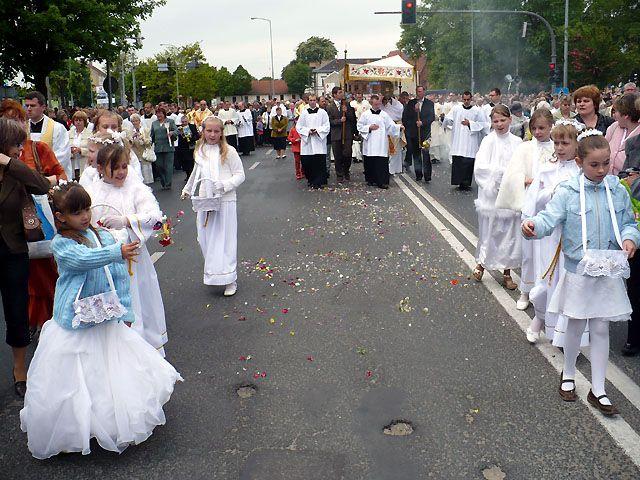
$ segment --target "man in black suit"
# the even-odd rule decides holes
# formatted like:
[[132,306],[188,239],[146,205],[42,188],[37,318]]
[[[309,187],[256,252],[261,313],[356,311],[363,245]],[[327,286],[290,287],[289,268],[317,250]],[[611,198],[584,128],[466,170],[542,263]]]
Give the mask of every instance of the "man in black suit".
[[434,103],[425,97],[425,92],[424,87],[418,86],[416,90],[416,98],[409,100],[405,106],[402,116],[402,122],[405,128],[408,156],[413,159],[413,163],[416,180],[419,181],[424,177],[425,182],[431,181],[432,167],[428,149],[422,149],[422,142],[430,138],[431,134],[431,125],[435,119]]
[[353,137],[357,130],[355,110],[344,99],[344,92],[341,87],[335,86],[332,90],[332,100],[328,102],[326,110],[329,117],[331,132],[330,134],[332,150],[335,161],[335,166],[337,181],[339,183],[350,181],[350,169],[352,158],[352,149]]

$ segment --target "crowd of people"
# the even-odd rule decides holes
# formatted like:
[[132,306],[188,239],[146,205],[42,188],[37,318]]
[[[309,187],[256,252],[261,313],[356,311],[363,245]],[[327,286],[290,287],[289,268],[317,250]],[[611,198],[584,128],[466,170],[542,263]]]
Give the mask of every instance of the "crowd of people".
[[[564,401],[575,401],[575,363],[581,346],[591,344],[592,387],[587,400],[607,416],[618,412],[605,393],[605,374],[609,351],[609,322],[629,320],[624,355],[640,354],[640,261],[634,254],[640,239],[640,97],[634,84],[626,84],[623,91],[602,92],[595,86],[583,86],[569,96],[503,96],[498,88],[492,89],[487,100],[470,92],[434,94],[418,86],[414,95],[348,94],[338,86],[327,96],[306,95],[297,102],[195,102],[189,110],[165,103],[137,108],[57,110],[49,113],[42,93],[28,92],[23,104],[6,98],[0,105],[0,281],[8,344],[12,347],[15,391],[25,402],[20,415],[31,453],[45,459],[64,451],[88,453],[92,436],[105,449],[122,452],[128,445],[143,442],[164,419],[163,409],[181,375],[163,358],[168,338],[162,297],[155,269],[146,244],[167,221],[149,184],[158,181],[162,190],[171,190],[175,172],[184,172],[181,199],[189,199],[196,214],[197,237],[204,259],[203,284],[224,287],[225,297],[237,292],[237,236],[236,191],[245,178],[241,157],[268,143],[280,161],[291,147],[296,179],[305,179],[312,190],[328,185],[333,162],[337,184],[351,183],[352,163],[362,162],[366,186],[389,189],[390,176],[408,172],[418,181],[431,182],[433,163],[451,163],[451,184],[466,192],[476,180],[479,234],[473,278],[481,282],[486,270],[500,270],[505,288],[521,291],[515,307],[523,311],[533,304],[534,317],[526,333],[527,342],[540,342],[542,333],[565,353],[559,393]],[[27,370],[26,347],[37,339],[36,354]],[[521,269],[520,286],[513,279],[512,270]]]

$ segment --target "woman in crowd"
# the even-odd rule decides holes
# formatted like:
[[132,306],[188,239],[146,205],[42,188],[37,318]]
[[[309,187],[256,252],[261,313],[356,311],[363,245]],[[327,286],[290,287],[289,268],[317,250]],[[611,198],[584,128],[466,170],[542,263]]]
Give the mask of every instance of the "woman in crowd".
[[602,99],[600,90],[595,85],[589,85],[578,88],[573,94],[573,98],[577,113],[575,120],[580,123],[584,124],[589,129],[594,129],[598,130],[604,135],[607,129],[614,121],[611,117],[603,116],[598,110]]
[[153,161],[145,154],[152,146],[150,131],[143,125],[139,114],[132,114],[129,121],[133,124],[133,129],[130,133],[131,148],[140,161],[143,180],[144,184],[150,184],[154,182],[154,179],[152,165]]
[[154,145],[154,150],[156,154],[156,166],[160,179],[163,190],[170,190],[172,185],[173,172],[174,168],[174,157],[175,149],[174,144],[177,138],[177,129],[174,121],[166,117],[166,110],[162,107],[157,107],[156,114],[157,119],[151,124],[151,139]]
[[47,193],[51,186],[50,181],[41,174],[25,165],[19,158],[27,135],[23,124],[7,118],[0,118],[0,289],[6,325],[6,341],[13,349],[13,373],[15,394],[23,398],[26,392],[27,367],[26,362],[26,349],[30,342],[28,313],[29,297],[28,283],[29,279],[29,264],[28,249],[24,231],[23,208],[28,194],[42,195]]
[[640,113],[635,104],[637,99],[639,98],[637,94],[629,93],[623,95],[615,100],[613,106],[615,122],[607,129],[605,136],[609,142],[611,150],[610,174],[616,175],[623,170],[626,158],[625,147],[627,140],[634,138],[640,133]]
[[73,126],[69,131],[69,138],[71,146],[72,164],[74,171],[74,178],[78,180],[86,165],[87,152],[87,143],[92,131],[87,128],[89,122],[87,114],[82,111],[77,111],[72,115]]
[[[178,143],[175,149],[175,154],[177,158],[177,162],[182,168],[186,175],[185,182],[189,178],[194,166],[194,152],[196,141],[200,138],[195,124],[189,124],[187,116],[183,116],[181,119],[181,124],[178,128]],[[241,143],[243,139],[241,138]]]

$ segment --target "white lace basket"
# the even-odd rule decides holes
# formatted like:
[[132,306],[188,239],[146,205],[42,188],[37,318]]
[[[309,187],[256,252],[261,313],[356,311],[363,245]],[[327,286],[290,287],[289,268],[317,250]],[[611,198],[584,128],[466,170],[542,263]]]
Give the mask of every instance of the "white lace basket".
[[[77,328],[82,324],[98,324],[116,318],[121,318],[128,311],[122,304],[117,294],[111,273],[107,265],[103,268],[109,284],[110,290],[106,292],[83,298],[79,298],[85,283],[84,281],[79,289],[73,304],[75,316],[72,321],[72,328]],[[95,235],[91,230],[90,232],[98,246],[100,243]]]
[[[202,196],[196,196],[192,195],[191,198],[192,204],[192,208],[194,212],[201,212],[216,211],[220,210],[221,206],[221,197],[220,195],[212,197]],[[204,181],[208,181],[212,183],[216,183],[212,179],[208,178],[202,178],[197,181],[194,184],[192,192],[195,192],[198,184]]]
[[[110,229],[105,227],[101,227],[106,229],[114,238],[116,241],[120,241],[125,244],[130,242],[129,236],[129,232],[127,228],[117,229]],[[91,209],[98,207],[106,207],[111,209],[119,215],[123,217],[123,213],[118,209],[110,204],[101,203],[97,204],[91,205]]]
[[[582,235],[583,257],[578,264],[576,270],[576,274],[594,277],[629,278],[630,274],[630,270],[627,253],[622,250],[587,249],[586,199],[585,192],[585,178],[583,173],[579,178],[580,193],[581,223]],[[605,191],[613,230],[618,245],[622,248],[622,241],[617,220],[610,190],[608,183],[604,180]]]

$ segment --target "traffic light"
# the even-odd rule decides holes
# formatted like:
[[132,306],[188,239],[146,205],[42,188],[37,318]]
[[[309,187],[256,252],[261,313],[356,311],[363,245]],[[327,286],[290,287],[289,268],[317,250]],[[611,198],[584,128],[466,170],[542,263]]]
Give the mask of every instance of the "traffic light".
[[556,84],[557,75],[556,72],[556,64],[554,63],[550,63],[549,66],[549,83],[554,84]]
[[401,24],[416,24],[416,0],[402,0],[402,19]]

